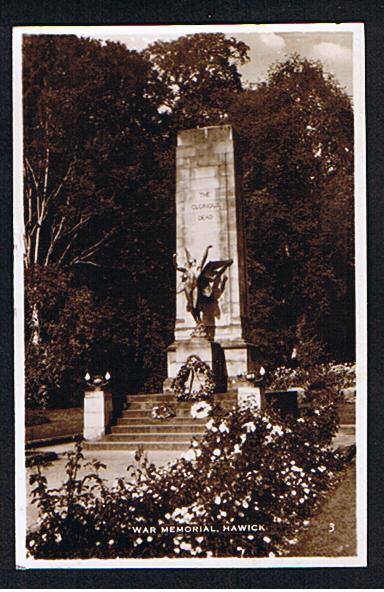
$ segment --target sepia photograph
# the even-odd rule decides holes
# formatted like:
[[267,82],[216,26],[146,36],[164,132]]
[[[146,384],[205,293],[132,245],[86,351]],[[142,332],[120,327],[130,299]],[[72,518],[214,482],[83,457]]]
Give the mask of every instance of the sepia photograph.
[[16,444],[16,561],[18,568],[65,567],[354,567],[366,566],[366,277],[364,25],[360,23],[315,24],[14,27],[13,37],[15,388]]

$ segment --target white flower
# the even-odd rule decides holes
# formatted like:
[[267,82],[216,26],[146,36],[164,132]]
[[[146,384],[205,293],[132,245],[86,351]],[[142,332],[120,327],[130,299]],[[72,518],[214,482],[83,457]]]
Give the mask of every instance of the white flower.
[[228,428],[226,423],[224,421],[222,422],[221,423],[219,427],[219,431],[222,433],[226,433],[225,432],[229,433],[229,428]]
[[292,496],[296,496],[297,493],[296,490],[292,490],[291,493]]
[[139,544],[141,544],[143,541],[140,537],[136,539],[136,543]]
[[268,545],[271,541],[270,537],[266,536],[264,536],[263,539]]
[[246,428],[246,431],[249,432],[254,432],[256,429],[254,422],[249,421],[251,422],[244,423],[242,427]]
[[191,550],[192,547],[190,543],[187,543],[183,541],[180,545],[180,548],[187,551]]
[[221,450],[217,448],[213,451],[213,455],[216,456],[220,456],[221,454]]
[[196,459],[196,454],[194,450],[193,449],[189,449],[189,450],[182,454],[181,457],[182,458],[189,461],[192,461]]
[[281,435],[279,436],[284,435],[284,432],[281,426],[277,425],[274,425],[271,434]]
[[241,453],[241,449],[239,444],[235,444],[233,452],[235,453],[233,454],[239,454]]
[[220,505],[221,503],[221,497],[217,495],[218,496],[216,496],[214,501],[216,505]]
[[245,500],[242,502],[242,507],[244,508],[248,508],[249,506],[248,502]]
[[270,552],[268,556],[272,558],[276,556],[275,553],[271,552]]
[[147,539],[148,543],[149,542],[153,541],[153,537],[152,536],[148,536]]

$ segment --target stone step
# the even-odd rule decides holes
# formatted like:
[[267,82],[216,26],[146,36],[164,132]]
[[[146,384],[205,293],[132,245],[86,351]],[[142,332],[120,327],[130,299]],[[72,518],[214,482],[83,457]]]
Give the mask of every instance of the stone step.
[[340,433],[347,435],[354,435],[356,431],[355,425],[353,424],[342,424],[344,425],[340,425]]
[[140,445],[147,451],[161,450],[180,451],[188,450],[190,446],[190,442],[170,441],[154,441],[150,442],[146,441],[139,441],[131,442],[102,440],[95,442],[85,442],[83,447],[87,450],[102,451],[106,450],[113,451],[120,451],[129,450],[133,451],[137,450]]
[[184,425],[193,423],[197,426],[201,425],[205,426],[209,418],[199,419],[192,419],[190,415],[184,417],[180,417],[176,416],[165,420],[157,420],[152,418],[150,414],[144,415],[141,414],[140,416],[128,417],[122,417],[117,419],[116,426],[142,425],[143,424],[148,425],[152,425],[156,427],[166,426],[171,425]]
[[[124,418],[136,418],[147,419],[152,418],[151,414],[151,410],[132,410],[128,409],[123,411],[121,417]],[[181,409],[175,410],[177,415],[169,419],[174,419],[175,417],[180,418],[188,418],[192,419],[190,409]],[[230,408],[226,409],[223,409],[224,414],[230,411]],[[208,418],[205,419],[208,421]]]
[[[149,400],[137,402],[138,401],[133,401],[126,404],[126,409],[131,410],[142,409],[147,410],[151,410],[154,406],[163,404],[173,408],[176,412],[179,409],[190,409],[194,402],[172,402],[166,401],[162,403],[158,402],[148,401]],[[215,404],[219,405],[223,408],[231,408],[237,403],[233,400],[216,400]]]
[[153,433],[140,432],[127,434],[110,434],[105,437],[105,441],[121,441],[129,443],[140,442],[155,442],[159,441],[170,442],[184,442],[189,443],[193,437],[201,437],[202,433],[199,434],[191,433],[157,432]]
[[119,424],[112,427],[112,434],[124,434],[129,438],[130,434],[143,433],[176,433],[188,433],[192,434],[197,433],[205,433],[205,424],[183,424],[179,425],[171,424],[165,424],[161,423],[161,425],[148,424],[126,425]]
[[[167,393],[158,393],[154,394],[134,394],[126,395],[126,399],[125,399],[127,403],[139,403],[143,402],[158,403],[162,403],[175,404],[186,403],[190,404],[195,402],[193,401],[179,401],[175,395]],[[226,401],[235,403],[237,399],[237,394],[232,392],[226,393],[215,393],[213,398],[215,402]]]

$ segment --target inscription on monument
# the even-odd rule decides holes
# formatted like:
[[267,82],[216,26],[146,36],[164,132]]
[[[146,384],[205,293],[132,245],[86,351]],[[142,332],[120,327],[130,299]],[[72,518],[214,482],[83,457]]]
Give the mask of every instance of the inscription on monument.
[[194,197],[194,201],[187,205],[186,213],[190,218],[190,222],[195,223],[205,222],[212,223],[220,223],[220,217],[222,214],[223,209],[222,205],[214,192],[206,191],[203,192],[199,191]]

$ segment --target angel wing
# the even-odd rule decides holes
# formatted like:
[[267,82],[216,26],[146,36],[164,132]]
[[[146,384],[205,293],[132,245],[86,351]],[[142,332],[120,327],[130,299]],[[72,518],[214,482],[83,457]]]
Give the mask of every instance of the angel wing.
[[227,259],[225,260],[209,261],[204,267],[202,271],[202,275],[207,279],[213,280],[217,274],[220,274],[228,267],[233,263],[233,259]]

